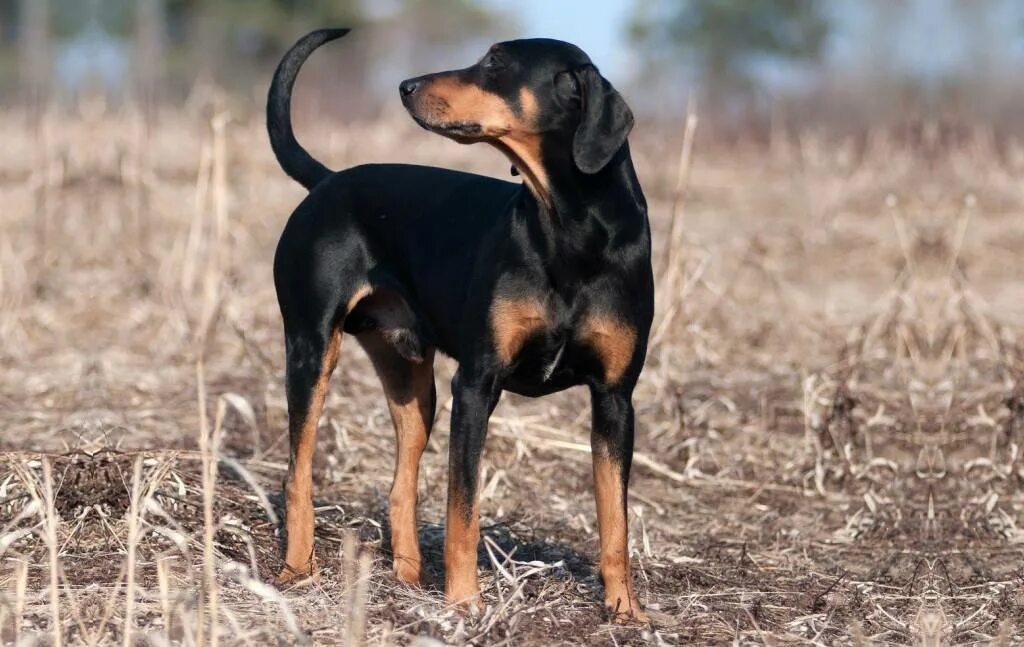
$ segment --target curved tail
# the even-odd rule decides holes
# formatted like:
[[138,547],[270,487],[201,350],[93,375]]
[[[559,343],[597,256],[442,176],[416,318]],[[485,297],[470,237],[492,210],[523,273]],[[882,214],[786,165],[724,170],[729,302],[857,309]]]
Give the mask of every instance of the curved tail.
[[314,50],[326,43],[348,34],[349,29],[323,29],[309,33],[298,41],[283,57],[276,70],[268,93],[267,110],[267,127],[272,148],[279,163],[284,171],[309,191],[333,172],[311,156],[297,141],[292,128],[290,104],[294,83],[301,67]]

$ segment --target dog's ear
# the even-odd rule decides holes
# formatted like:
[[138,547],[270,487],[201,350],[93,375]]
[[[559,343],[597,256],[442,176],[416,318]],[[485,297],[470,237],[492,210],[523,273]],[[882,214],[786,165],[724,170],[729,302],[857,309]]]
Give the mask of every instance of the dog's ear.
[[575,71],[581,96],[581,120],[573,138],[573,156],[576,166],[585,173],[593,175],[605,167],[624,143],[634,124],[633,114],[621,96],[593,65],[587,65]]

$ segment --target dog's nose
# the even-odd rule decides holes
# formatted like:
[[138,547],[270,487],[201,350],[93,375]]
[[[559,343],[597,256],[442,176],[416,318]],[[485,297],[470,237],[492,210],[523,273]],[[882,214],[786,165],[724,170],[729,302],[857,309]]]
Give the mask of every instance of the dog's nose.
[[410,79],[402,82],[399,87],[400,93],[403,97],[407,97],[413,94],[421,87],[423,83],[421,79]]

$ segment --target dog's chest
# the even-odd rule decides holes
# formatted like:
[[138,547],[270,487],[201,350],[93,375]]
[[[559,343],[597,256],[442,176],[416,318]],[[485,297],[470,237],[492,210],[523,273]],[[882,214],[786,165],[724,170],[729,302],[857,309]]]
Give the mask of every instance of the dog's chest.
[[517,301],[499,302],[495,327],[499,356],[510,370],[509,382],[518,387],[510,389],[526,393],[544,393],[582,383],[618,381],[626,371],[632,359],[636,340],[636,330],[630,323],[628,314],[606,305],[598,306],[582,291],[573,298],[561,298],[557,295],[519,297]]

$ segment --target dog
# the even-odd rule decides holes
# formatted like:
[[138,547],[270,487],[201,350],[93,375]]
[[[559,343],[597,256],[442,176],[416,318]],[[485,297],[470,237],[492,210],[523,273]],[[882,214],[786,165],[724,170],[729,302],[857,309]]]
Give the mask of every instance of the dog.
[[508,156],[522,183],[434,167],[400,164],[368,164],[333,173],[298,144],[290,122],[291,93],[301,65],[318,46],[343,36],[348,30],[318,30],[300,39],[279,63],[269,92],[267,122],[272,148],[283,170],[310,191],[286,224],[274,258],[274,280],[284,326],[291,458],[286,480],[286,562],[277,580],[284,583],[315,573],[311,464],[317,427],[343,335],[352,335],[366,351],[384,388],[397,439],[394,479],[389,498],[394,571],[400,581],[419,584],[421,567],[416,518],[418,463],[431,432],[437,406],[432,364],[438,350],[459,362],[453,381],[444,561],[446,599],[463,608],[481,609],[477,567],[480,530],[477,497],[480,459],[490,415],[504,390],[536,398],[582,384],[589,387],[592,404],[591,443],[605,605],[617,621],[647,621],[631,581],[627,536],[627,493],[634,440],[633,391],[644,363],[654,304],[650,230],[645,199],[626,142],[635,120],[627,104],[579,47],[552,39],[528,39],[497,43],[471,67],[408,79],[399,84],[400,99],[411,117],[424,129],[464,144],[486,142]]

